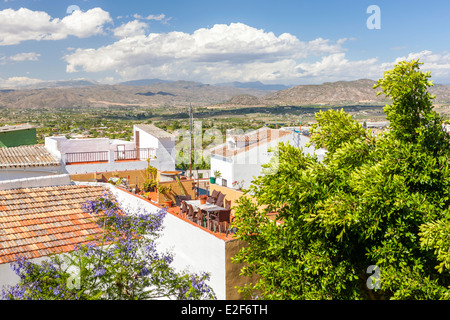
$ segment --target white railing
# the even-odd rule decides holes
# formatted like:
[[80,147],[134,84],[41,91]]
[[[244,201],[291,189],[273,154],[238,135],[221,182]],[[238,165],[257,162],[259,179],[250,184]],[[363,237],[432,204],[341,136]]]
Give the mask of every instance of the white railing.
[[[80,163],[109,162],[110,151],[99,151],[95,152],[87,152],[65,153],[65,164],[67,165]],[[126,161],[124,160],[133,161],[145,161],[150,158],[153,159],[156,155],[156,150],[152,148],[140,148],[131,150],[117,151],[114,152],[114,161]]]

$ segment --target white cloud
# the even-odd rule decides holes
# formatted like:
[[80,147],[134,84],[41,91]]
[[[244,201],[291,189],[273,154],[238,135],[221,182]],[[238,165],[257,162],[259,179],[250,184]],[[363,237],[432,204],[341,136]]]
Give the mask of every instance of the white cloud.
[[24,53],[20,53],[10,56],[1,56],[0,59],[0,64],[4,65],[5,64],[12,62],[34,61],[38,61],[41,55],[37,53],[33,52],[22,52]]
[[148,25],[146,23],[138,21],[139,20],[133,20],[114,29],[113,32],[115,37],[120,38],[124,38],[139,35],[143,35],[145,34],[147,29],[148,29]]
[[450,79],[450,54],[446,53],[435,53],[428,50],[423,51],[414,53],[410,53],[408,56],[400,57],[395,60],[395,63],[404,60],[420,59],[418,60],[423,63],[420,70],[427,71],[431,71],[431,77],[438,80],[442,80],[448,83]]
[[0,78],[0,87],[3,88],[14,88],[37,84],[43,82],[42,80],[25,77],[11,77],[7,79],[4,79]]
[[165,14],[163,14],[155,15],[151,14],[146,17],[144,17],[138,14],[135,14],[133,17],[137,19],[153,20],[157,21],[161,21],[165,19],[166,18]]
[[377,58],[372,58],[365,60],[349,61],[346,57],[345,53],[336,53],[324,57],[319,61],[312,63],[299,63],[296,67],[301,77],[310,78],[317,78],[324,79],[328,77],[333,78],[337,78],[343,80],[348,79],[367,78],[371,78],[380,76],[384,70],[382,70]]
[[431,71],[431,76],[434,82],[443,82],[448,83],[450,78],[450,54],[446,53],[435,53],[425,49],[424,51],[411,53],[406,56],[399,57],[391,62],[380,62],[378,58],[372,58],[364,60],[349,61],[346,57],[345,53],[337,53],[322,57],[321,60],[313,63],[307,63],[303,62],[298,64],[296,68],[298,69],[300,77],[309,80],[322,82],[326,81],[349,80],[365,78],[376,80],[383,77],[385,71],[393,68],[395,64],[405,60],[409,61],[417,59],[424,64],[420,67],[422,71]]
[[[217,24],[210,28],[201,28],[190,34],[182,32],[158,33],[152,33],[147,36],[140,34],[123,38],[108,46],[101,47],[97,49],[79,49],[63,58],[67,61],[67,72],[76,72],[80,70],[91,72],[97,72],[115,70],[124,78],[142,77],[164,72],[164,77],[172,76],[179,79],[184,76],[201,78],[205,81],[216,79],[220,81],[232,79],[267,80],[280,78],[286,72],[295,74],[296,59],[319,55],[338,53],[343,51],[342,45],[345,39],[335,42],[319,38],[309,42],[300,41],[297,37],[287,33],[277,36],[273,33],[251,27],[241,23],[233,23],[229,25]],[[120,27],[120,31],[136,29],[140,30],[137,21]],[[131,32],[124,32],[127,36]]]
[[344,45],[347,41],[355,41],[355,38],[334,40],[319,38],[309,41],[303,41],[291,34],[285,33],[278,36],[271,32],[251,27],[242,23],[217,24],[209,28],[202,28],[191,33],[177,32],[145,34],[145,25],[136,19],[115,29],[114,34],[121,39],[109,45],[97,48],[75,50],[64,57],[67,63],[66,71],[70,73],[79,71],[92,72],[114,71],[125,80],[150,77],[155,78],[195,80],[210,83],[233,81],[259,81],[270,83],[298,84],[303,83],[322,83],[327,81],[350,80],[365,78],[377,80],[398,61],[418,57],[424,62],[422,69],[432,71],[433,78],[447,83],[450,76],[450,54],[435,53],[428,51],[412,53],[406,57],[400,57],[393,61],[380,61],[377,57],[355,60],[351,60],[347,57]]
[[41,55],[34,52],[27,52],[25,53],[20,53],[9,57],[8,60],[16,62],[27,61],[38,61]]
[[65,16],[63,19],[53,18],[45,12],[41,11],[33,11],[26,8],[21,8],[17,10],[7,9],[0,11],[0,45],[15,45],[28,40],[59,40],[67,38],[69,36],[75,36],[80,38],[84,38],[103,33],[103,27],[106,23],[113,22],[109,13],[99,8],[92,9],[85,12],[79,11],[75,11],[70,15]]

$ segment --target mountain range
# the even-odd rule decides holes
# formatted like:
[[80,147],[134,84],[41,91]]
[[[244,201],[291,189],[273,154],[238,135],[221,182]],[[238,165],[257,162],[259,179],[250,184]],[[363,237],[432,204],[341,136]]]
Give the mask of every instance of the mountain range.
[[[260,82],[234,82],[211,85],[192,81],[172,81],[157,79],[143,79],[110,85],[101,84],[90,80],[80,80],[48,82],[26,87],[0,90],[0,107],[21,108],[59,108],[78,107],[132,106],[149,107],[165,106],[184,107],[190,105],[196,106],[245,107],[258,107],[278,105],[296,106],[319,105],[384,105],[387,101],[384,95],[377,96],[377,91],[372,88],[376,82],[368,79],[349,81],[328,82],[316,85],[300,85],[291,87],[282,85],[265,85]],[[436,96],[435,103],[450,103],[450,86],[438,84],[434,87],[430,88],[430,92]]]

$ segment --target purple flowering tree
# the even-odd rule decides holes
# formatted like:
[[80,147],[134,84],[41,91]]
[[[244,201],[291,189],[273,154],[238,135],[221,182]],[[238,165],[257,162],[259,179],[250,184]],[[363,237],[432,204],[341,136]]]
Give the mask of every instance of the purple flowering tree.
[[105,192],[99,199],[87,201],[82,208],[90,213],[103,230],[103,234],[85,245],[77,245],[71,253],[50,256],[39,265],[19,256],[11,266],[20,279],[17,285],[3,287],[1,299],[28,300],[133,300],[166,299],[215,299],[215,294],[207,284],[209,274],[191,274],[187,272],[177,272],[171,265],[173,258],[172,254],[158,252],[155,241],[160,234],[166,211],[161,210],[156,213],[141,213],[125,214],[110,193]]

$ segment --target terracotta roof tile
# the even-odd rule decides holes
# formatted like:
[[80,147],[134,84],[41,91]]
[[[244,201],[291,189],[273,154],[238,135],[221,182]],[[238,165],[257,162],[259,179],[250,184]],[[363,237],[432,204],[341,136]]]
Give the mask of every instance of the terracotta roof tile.
[[84,186],[68,185],[64,186],[27,189],[7,190],[0,191],[0,264],[7,263],[13,261],[18,253],[34,258],[41,257],[52,253],[72,251],[76,244],[90,242],[90,237],[100,234],[101,230],[90,215],[83,211],[82,206],[87,200],[100,196],[104,192],[104,187],[94,186]]

